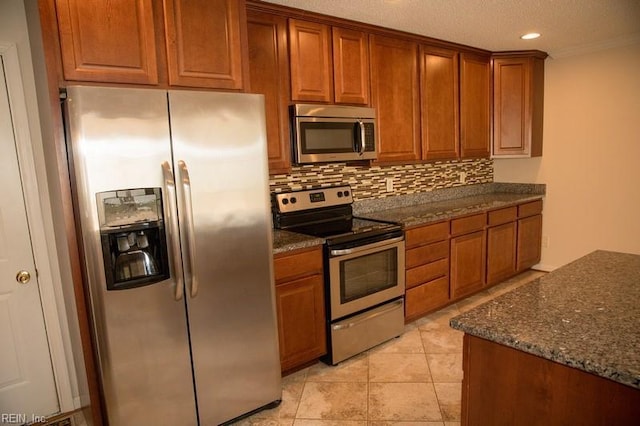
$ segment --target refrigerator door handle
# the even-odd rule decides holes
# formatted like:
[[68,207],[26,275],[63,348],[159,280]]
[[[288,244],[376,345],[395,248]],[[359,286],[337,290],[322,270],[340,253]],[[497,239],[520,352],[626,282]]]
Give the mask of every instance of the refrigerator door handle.
[[193,215],[190,178],[187,166],[185,162],[179,159],[178,164],[181,182],[183,187],[182,205],[186,218],[186,239],[189,251],[187,265],[188,263],[188,270],[186,275],[186,279],[190,292],[191,299],[197,296],[198,288],[198,281],[196,276],[194,275],[196,251],[195,244],[195,235]]
[[172,251],[171,261],[175,275],[175,279],[176,287],[174,296],[176,301],[182,300],[184,288],[182,263],[179,256],[180,250],[178,221],[176,216],[177,212],[176,199],[176,189],[174,176],[169,164],[166,160],[162,165],[164,183],[165,197],[168,202],[168,212],[167,217],[170,229],[169,238]]

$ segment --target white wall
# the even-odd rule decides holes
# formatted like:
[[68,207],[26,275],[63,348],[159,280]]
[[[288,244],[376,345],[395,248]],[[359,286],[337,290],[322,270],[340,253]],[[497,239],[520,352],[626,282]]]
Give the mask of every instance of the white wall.
[[494,181],[499,182],[527,182],[547,184],[543,221],[543,236],[548,237],[548,247],[543,247],[541,269],[554,269],[597,249],[602,249],[640,254],[640,41],[633,44],[559,59],[547,58],[545,69],[544,137],[542,158],[529,159],[503,159],[494,161]]

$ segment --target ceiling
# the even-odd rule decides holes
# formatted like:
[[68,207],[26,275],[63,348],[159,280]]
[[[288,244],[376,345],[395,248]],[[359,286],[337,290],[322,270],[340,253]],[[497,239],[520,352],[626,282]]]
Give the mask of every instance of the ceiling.
[[[396,29],[493,51],[538,49],[547,52],[553,57],[567,56],[610,47],[640,42],[640,0],[264,0],[269,2],[389,28]],[[539,39],[526,41],[519,38],[523,33],[536,32],[543,34]]]

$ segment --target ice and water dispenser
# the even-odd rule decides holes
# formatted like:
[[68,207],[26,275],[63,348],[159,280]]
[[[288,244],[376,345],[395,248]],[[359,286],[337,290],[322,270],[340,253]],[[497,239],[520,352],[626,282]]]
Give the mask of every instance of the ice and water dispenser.
[[141,188],[109,191],[96,194],[100,227],[100,232],[107,286],[107,290],[120,290],[152,284],[169,278],[169,270],[166,237],[163,216],[161,188]]

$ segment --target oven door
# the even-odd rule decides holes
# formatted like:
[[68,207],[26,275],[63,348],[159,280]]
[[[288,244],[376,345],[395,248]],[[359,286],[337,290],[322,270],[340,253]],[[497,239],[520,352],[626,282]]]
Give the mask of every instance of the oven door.
[[405,287],[405,248],[404,237],[397,237],[346,249],[331,247],[328,252],[329,256],[329,281],[330,315],[332,321],[377,305],[404,295]]

